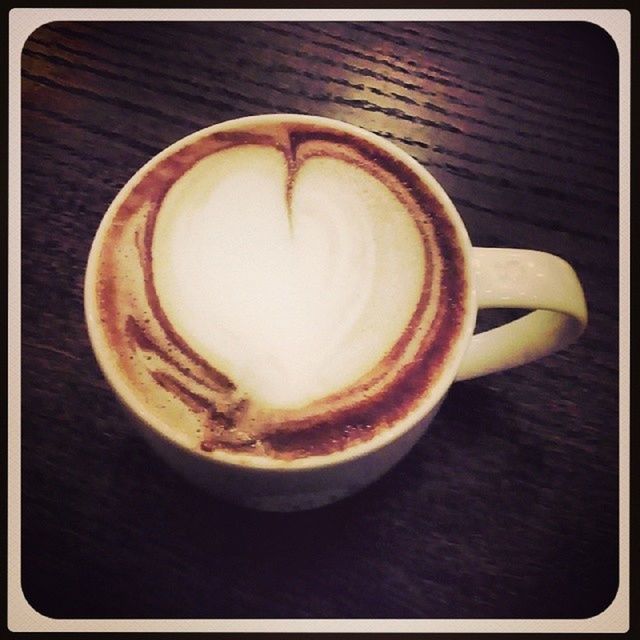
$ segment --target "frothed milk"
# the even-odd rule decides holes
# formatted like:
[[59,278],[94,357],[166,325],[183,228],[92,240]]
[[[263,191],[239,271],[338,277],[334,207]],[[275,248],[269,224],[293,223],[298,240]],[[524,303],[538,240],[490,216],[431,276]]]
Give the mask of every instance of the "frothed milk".
[[455,231],[437,198],[410,167],[371,140],[325,125],[282,116],[277,123],[255,125],[238,123],[176,146],[137,176],[135,185],[115,204],[98,261],[97,294],[101,330],[110,354],[129,386],[155,417],[174,427],[182,444],[208,452],[237,451],[275,458],[296,458],[330,453],[371,438],[423,400],[439,374],[462,325],[467,297],[462,254]]

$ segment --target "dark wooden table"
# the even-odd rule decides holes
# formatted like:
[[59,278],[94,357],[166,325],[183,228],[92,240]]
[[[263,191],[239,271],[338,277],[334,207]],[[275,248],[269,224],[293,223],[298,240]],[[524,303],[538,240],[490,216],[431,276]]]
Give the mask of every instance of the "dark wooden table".
[[[42,27],[30,36],[22,56],[22,587],[31,605],[46,616],[69,618],[583,618],[600,613],[613,600],[618,584],[618,262],[618,56],[607,34],[589,23],[56,22]],[[581,341],[560,353],[514,371],[454,385],[435,423],[407,458],[375,485],[352,498],[320,510],[294,514],[264,514],[222,504],[188,485],[155,457],[137,435],[100,373],[89,345],[83,317],[83,274],[92,237],[106,208],[126,180],[155,153],[198,128],[243,115],[282,111],[318,114],[351,122],[389,138],[427,167],[452,196],[476,245],[533,248],[558,254],[573,264],[585,287],[591,322]],[[481,328],[497,320],[490,314],[481,315]]]

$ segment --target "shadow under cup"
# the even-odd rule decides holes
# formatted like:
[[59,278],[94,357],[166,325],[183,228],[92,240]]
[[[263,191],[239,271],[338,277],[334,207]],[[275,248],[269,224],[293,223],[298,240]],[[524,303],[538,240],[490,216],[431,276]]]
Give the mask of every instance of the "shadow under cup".
[[[381,476],[410,450],[435,415],[459,367],[475,324],[476,309],[468,235],[450,199],[429,173],[412,158],[386,140],[349,124],[312,116],[275,114],[243,118],[215,125],[174,143],[143,166],[118,194],[102,220],[90,252],[85,281],[85,312],[91,343],[103,373],[153,449],[189,479],[222,499],[259,509],[285,511],[322,506],[356,492]],[[292,354],[282,367],[262,356],[266,343],[277,356]],[[319,393],[314,387],[316,378],[328,381]],[[191,277],[196,268],[208,277]]]

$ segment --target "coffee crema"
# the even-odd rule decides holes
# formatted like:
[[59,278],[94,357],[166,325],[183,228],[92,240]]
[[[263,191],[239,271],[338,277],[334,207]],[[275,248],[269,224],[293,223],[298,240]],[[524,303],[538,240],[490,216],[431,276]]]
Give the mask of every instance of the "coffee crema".
[[113,212],[97,261],[97,298],[102,330],[118,367],[131,389],[156,417],[180,431],[183,440],[204,451],[227,450],[285,459],[327,454],[369,439],[413,409],[437,379],[463,323],[467,296],[463,257],[456,231],[439,200],[411,168],[375,143],[330,126],[284,120],[278,124],[245,126],[208,133],[179,147],[146,170]]

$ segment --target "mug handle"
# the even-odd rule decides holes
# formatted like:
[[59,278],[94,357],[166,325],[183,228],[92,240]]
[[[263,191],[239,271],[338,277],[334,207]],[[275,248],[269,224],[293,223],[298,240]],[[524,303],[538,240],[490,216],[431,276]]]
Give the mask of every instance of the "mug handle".
[[472,337],[457,374],[456,381],[474,378],[525,364],[557,351],[577,339],[586,327],[588,314],[583,290],[575,271],[565,260],[546,252],[518,249],[488,248],[472,248],[472,263],[475,276],[478,309],[489,308],[515,308],[535,310],[520,318],[493,329],[476,334]]

